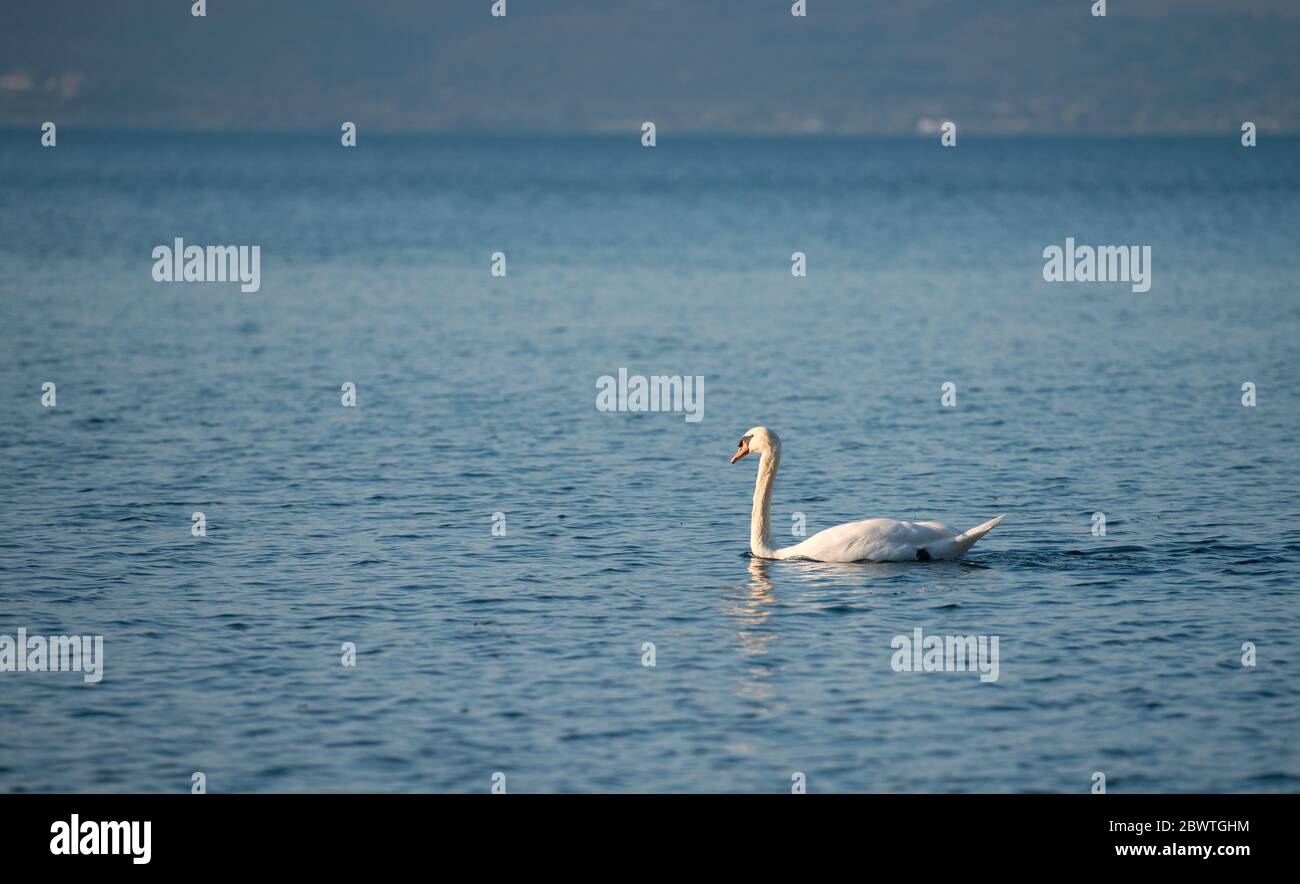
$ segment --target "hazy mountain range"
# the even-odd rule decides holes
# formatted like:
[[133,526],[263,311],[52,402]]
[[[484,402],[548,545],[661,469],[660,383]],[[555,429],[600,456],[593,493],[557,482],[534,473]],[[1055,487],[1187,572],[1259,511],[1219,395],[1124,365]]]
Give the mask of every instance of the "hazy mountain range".
[[72,125],[217,129],[334,130],[346,119],[367,130],[546,132],[634,131],[647,119],[666,131],[898,134],[929,130],[935,120],[955,119],[963,133],[1114,133],[1235,131],[1245,119],[1262,131],[1300,131],[1300,0],[1109,0],[1105,18],[1092,16],[1092,0],[811,0],[805,19],[790,15],[791,0],[507,0],[507,17],[492,18],[488,0],[208,0],[206,18],[192,17],[190,0],[4,0],[0,23],[0,125],[37,126],[45,119]]

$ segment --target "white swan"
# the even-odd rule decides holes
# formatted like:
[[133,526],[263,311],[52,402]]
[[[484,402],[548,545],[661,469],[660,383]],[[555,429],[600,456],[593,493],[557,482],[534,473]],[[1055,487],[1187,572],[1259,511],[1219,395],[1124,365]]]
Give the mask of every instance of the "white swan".
[[956,560],[1003,519],[1004,514],[962,533],[936,522],[916,522],[879,518],[846,523],[819,532],[798,544],[775,550],[771,544],[770,510],[773,486],[780,462],[781,442],[776,433],[764,427],[756,427],[747,431],[739,441],[738,448],[731,460],[733,464],[750,453],[759,454],[760,460],[752,507],[750,549],[755,557],[767,559],[801,558],[824,562],[885,562],[943,560]]

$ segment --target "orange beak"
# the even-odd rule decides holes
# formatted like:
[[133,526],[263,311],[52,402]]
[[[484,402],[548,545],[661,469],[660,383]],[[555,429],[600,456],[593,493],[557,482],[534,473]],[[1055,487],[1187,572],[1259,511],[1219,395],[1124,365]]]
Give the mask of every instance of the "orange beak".
[[730,463],[733,464],[750,453],[750,451],[747,443],[742,443],[738,448],[735,454],[731,458]]

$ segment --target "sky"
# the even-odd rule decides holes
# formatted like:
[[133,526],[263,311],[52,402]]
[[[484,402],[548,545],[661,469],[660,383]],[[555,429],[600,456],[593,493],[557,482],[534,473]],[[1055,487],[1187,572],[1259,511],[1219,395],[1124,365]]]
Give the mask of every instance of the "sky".
[[937,120],[954,120],[966,134],[1170,134],[1236,131],[1249,119],[1263,132],[1300,132],[1300,0],[1108,0],[1106,17],[1092,16],[1093,0],[806,0],[807,17],[791,16],[792,0],[507,0],[505,18],[491,16],[492,0],[207,0],[207,16],[193,17],[191,0],[3,0],[0,4],[0,125],[37,127],[47,119],[63,125],[213,130],[334,131],[346,119],[369,131],[563,133],[636,131],[648,119],[663,131],[741,134],[908,134],[931,130]]

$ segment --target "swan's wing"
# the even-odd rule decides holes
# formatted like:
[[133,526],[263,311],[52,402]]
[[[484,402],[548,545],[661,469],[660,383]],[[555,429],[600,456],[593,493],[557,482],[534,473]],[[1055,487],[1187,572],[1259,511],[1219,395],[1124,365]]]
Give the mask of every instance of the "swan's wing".
[[959,533],[938,522],[916,522],[887,519],[869,519],[839,525],[821,531],[799,544],[778,551],[781,558],[804,557],[826,562],[874,561],[906,561],[916,559],[916,547],[953,537]]

